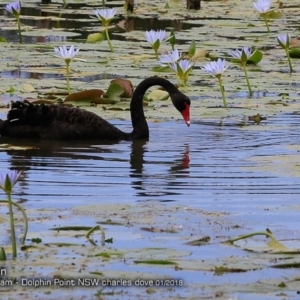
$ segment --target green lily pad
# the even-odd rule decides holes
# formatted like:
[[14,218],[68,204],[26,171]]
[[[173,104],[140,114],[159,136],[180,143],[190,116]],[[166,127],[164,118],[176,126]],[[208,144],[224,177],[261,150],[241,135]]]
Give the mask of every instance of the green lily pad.
[[133,89],[134,89],[131,81],[127,79],[121,78],[117,78],[113,80],[112,80],[110,84],[111,85],[113,83],[118,85],[123,89],[123,93],[119,96],[126,98],[131,98],[133,94]]
[[300,49],[298,48],[292,48],[291,50],[290,48],[289,54],[291,58],[300,58]]
[[257,49],[256,49],[249,58],[248,57],[247,63],[253,64],[257,64],[261,61],[263,57],[263,53]]
[[101,33],[93,33],[89,35],[88,34],[87,41],[85,42],[90,43],[95,43],[103,40],[104,39],[104,35]]
[[282,13],[279,11],[275,10],[271,10],[271,11],[265,14],[268,20],[269,19],[281,19],[282,17]]
[[169,97],[169,96],[168,92],[167,92],[163,90],[154,90],[150,92],[147,96],[147,98],[148,100],[157,101],[167,100]]
[[106,94],[105,94],[107,98],[112,99],[116,99],[120,97],[123,93],[124,92],[124,88],[117,83],[119,82],[113,81],[110,84],[109,88],[107,89]]

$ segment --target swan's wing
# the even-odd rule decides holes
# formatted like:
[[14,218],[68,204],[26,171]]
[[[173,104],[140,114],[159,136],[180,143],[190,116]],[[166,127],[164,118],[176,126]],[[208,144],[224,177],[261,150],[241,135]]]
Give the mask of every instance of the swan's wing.
[[30,138],[66,139],[96,139],[100,140],[113,139],[123,139],[124,133],[111,124],[94,113],[81,109],[55,105],[36,105],[25,101],[14,103],[11,110],[9,111],[7,120],[0,123],[0,134],[4,136],[10,136]]

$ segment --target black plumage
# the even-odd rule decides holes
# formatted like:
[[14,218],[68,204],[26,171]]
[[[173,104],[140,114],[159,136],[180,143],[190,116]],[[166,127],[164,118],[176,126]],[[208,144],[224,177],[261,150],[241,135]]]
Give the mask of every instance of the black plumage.
[[133,94],[130,106],[133,129],[132,133],[126,133],[120,130],[96,114],[82,109],[60,105],[33,104],[27,101],[19,101],[12,104],[12,108],[8,113],[7,120],[0,120],[0,135],[9,137],[28,138],[71,140],[82,140],[86,139],[97,140],[127,140],[149,138],[149,132],[148,125],[145,118],[143,108],[143,97],[147,89],[152,86],[157,85],[164,87],[169,94],[173,103],[177,110],[181,112],[187,124],[189,125],[189,115],[190,99],[182,93],[171,83],[165,79],[158,77],[151,77],[144,80],[138,85]]

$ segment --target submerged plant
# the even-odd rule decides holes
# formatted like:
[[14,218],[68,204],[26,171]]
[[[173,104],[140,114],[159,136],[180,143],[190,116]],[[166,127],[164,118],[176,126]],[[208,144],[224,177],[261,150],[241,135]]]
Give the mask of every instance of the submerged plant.
[[226,66],[226,60],[224,59],[219,58],[217,61],[213,61],[208,63],[203,67],[201,68],[204,70],[208,73],[216,77],[218,80],[222,96],[224,107],[227,108],[227,104],[225,96],[224,88],[222,84],[222,76],[224,72],[229,66]]
[[294,72],[293,71],[292,67],[289,53],[290,39],[289,34],[283,34],[279,36],[278,35],[277,40],[278,42],[281,47],[285,50],[287,57],[290,70],[290,73]]
[[114,52],[114,49],[110,40],[109,34],[108,31],[108,27],[111,21],[114,17],[116,13],[117,12],[115,8],[104,8],[102,9],[98,9],[93,11],[94,13],[97,17],[102,23],[105,28],[106,37],[110,48],[111,52]]
[[260,16],[264,19],[267,29],[268,32],[270,32],[270,30],[268,22],[269,13],[272,11],[271,8],[271,6],[272,0],[257,0],[257,2],[252,4],[254,5],[253,6],[256,11],[260,13]]
[[237,50],[229,52],[229,54],[233,59],[234,57],[235,62],[240,63],[244,71],[247,84],[250,96],[253,94],[249,80],[247,71],[246,66],[248,59],[251,57],[252,53],[250,48],[248,47],[243,47],[243,49],[241,50]]
[[17,258],[16,238],[15,233],[15,229],[13,211],[13,203],[11,199],[11,194],[13,186],[15,185],[20,175],[20,172],[18,172],[14,170],[15,171],[11,171],[6,174],[1,174],[0,177],[0,186],[4,191],[6,194],[8,199],[9,213],[10,220],[11,234],[11,238],[12,248],[13,258]]
[[153,49],[155,53],[156,58],[158,59],[158,50],[161,44],[164,40],[166,35],[166,31],[164,30],[157,30],[159,31],[149,30],[151,31],[146,31],[144,35],[146,40],[150,44]]
[[74,45],[71,45],[68,50],[66,45],[62,45],[64,46],[56,47],[54,49],[55,54],[56,52],[57,57],[64,59],[64,60],[66,64],[66,78],[67,84],[68,94],[70,94],[70,89],[69,76],[70,70],[69,66],[71,61],[74,59],[84,61],[75,57],[78,53],[80,49],[79,48],[75,49]]
[[21,5],[20,1],[17,1],[6,5],[4,9],[14,15],[17,20],[19,36],[19,42],[22,43],[21,25],[20,21]]

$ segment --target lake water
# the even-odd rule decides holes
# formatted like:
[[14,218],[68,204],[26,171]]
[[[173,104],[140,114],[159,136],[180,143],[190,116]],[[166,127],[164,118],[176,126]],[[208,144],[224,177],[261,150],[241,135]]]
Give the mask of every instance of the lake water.
[[[0,165],[2,170],[15,169],[22,171],[21,179],[14,189],[13,199],[22,200],[30,219],[30,230],[37,236],[43,237],[43,242],[74,242],[74,235],[49,235],[49,228],[54,226],[92,226],[96,223],[109,220],[123,222],[123,226],[104,225],[107,233],[114,241],[112,245],[106,244],[106,251],[125,251],[126,261],[112,260],[95,267],[103,272],[115,272],[112,278],[128,278],[129,274],[138,278],[143,274],[148,278],[164,276],[182,280],[188,285],[184,288],[159,289],[160,296],[169,297],[179,294],[205,298],[221,290],[221,299],[236,297],[240,299],[258,299],[253,290],[260,281],[259,300],[262,293],[268,292],[266,299],[276,299],[277,286],[268,289],[270,282],[296,277],[298,273],[292,269],[285,270],[268,268],[272,260],[269,255],[258,252],[252,255],[244,251],[243,247],[257,249],[266,243],[264,238],[241,243],[241,248],[225,246],[220,243],[237,235],[270,229],[275,236],[288,246],[298,247],[293,241],[299,239],[297,227],[299,215],[299,168],[294,164],[299,156],[299,133],[297,129],[297,115],[273,116],[260,125],[251,125],[246,127],[209,125],[198,123],[187,128],[183,122],[170,122],[150,123],[150,141],[108,143],[93,143],[18,141],[10,141],[12,145],[37,147],[32,150],[9,150],[0,152]],[[157,259],[161,258],[178,261],[182,269],[174,272],[174,268],[139,265],[133,263],[136,257]],[[76,289],[52,290],[50,299],[63,294],[91,299],[91,289]],[[129,289],[117,287],[110,299],[129,299],[138,293],[146,293],[144,288]],[[214,275],[214,267],[225,265],[245,269],[244,277],[235,272],[220,276]],[[191,246],[184,243],[209,235],[211,241],[202,246]],[[58,271],[56,267],[45,266],[34,270],[45,277]],[[113,121],[118,126],[130,131],[129,122]],[[59,262],[69,250],[63,248],[55,255]],[[95,265],[87,262],[86,271],[94,271]],[[21,264],[29,267],[32,262],[25,259]],[[295,290],[285,299],[295,299]],[[72,251],[75,260],[79,255]],[[82,237],[79,243],[86,243]],[[254,265],[260,269],[254,272]],[[240,289],[234,285],[240,283]],[[96,249],[101,253],[101,247]]]
[[[197,49],[208,50],[213,58],[226,55],[229,51],[246,46],[256,47],[264,52],[264,58],[258,66],[247,66],[255,97],[249,99],[241,67],[231,65],[223,79],[230,108],[226,113],[222,109],[211,112],[209,107],[221,104],[219,88],[214,77],[204,76],[201,67],[209,60],[199,56],[185,91],[192,98],[192,124],[188,129],[182,121],[171,121],[168,109],[160,110],[164,103],[159,103],[156,110],[148,109],[146,115],[152,120],[159,112],[159,120],[170,118],[168,122],[150,122],[150,140],[144,141],[110,143],[102,142],[68,142],[1,139],[1,144],[10,143],[11,149],[1,147],[0,158],[1,173],[13,168],[23,172],[13,191],[13,200],[24,206],[29,218],[29,231],[26,244],[35,246],[19,253],[16,261],[11,261],[9,224],[6,205],[0,206],[2,235],[0,239],[8,254],[8,260],[0,265],[6,269],[9,278],[17,278],[18,284],[2,286],[0,277],[1,299],[56,299],[61,296],[67,299],[225,299],[267,300],[299,299],[299,221],[300,151],[298,74],[299,68],[296,60],[292,60],[295,73],[289,74],[284,52],[277,44],[276,36],[290,28],[298,29],[297,11],[292,5],[284,7],[284,21],[276,20],[270,24],[271,34],[267,35],[263,20],[252,9],[252,2],[204,2],[201,12],[185,11],[179,1],[169,1],[171,8],[168,12],[158,12],[156,6],[163,8],[162,1],[136,3],[137,13],[128,17],[122,9],[123,1],[108,1],[110,6],[118,5],[118,16],[109,32],[117,52],[110,54],[106,41],[99,43],[86,43],[87,36],[100,30],[100,21],[91,19],[93,9],[102,7],[99,3],[87,0],[83,3],[68,3],[65,10],[58,1],[46,6],[30,0],[22,5],[23,44],[19,46],[16,20],[2,9],[1,36],[9,40],[9,44],[1,43],[1,104],[28,97],[46,97],[49,90],[56,97],[65,87],[64,62],[53,56],[53,47],[72,43],[80,48],[80,58],[86,59],[86,63],[72,61],[71,83],[72,89],[107,87],[111,78],[128,77],[135,85],[145,77],[155,75],[153,68],[156,64],[152,49],[144,40],[143,31],[153,29],[175,29],[179,51],[187,52],[192,39],[196,39]],[[98,283],[91,287],[50,285],[36,288],[21,284],[21,279],[40,278],[44,280],[86,278],[144,280],[144,286],[127,287],[120,285],[108,287]],[[267,242],[271,239],[257,236],[228,245],[223,242],[240,235],[266,231],[271,230],[273,234],[287,249]],[[98,229],[93,235],[96,245],[92,245],[84,235],[88,229],[77,231],[72,226],[90,226],[101,225],[105,234],[105,245],[101,245],[101,233]],[[267,116],[267,120],[258,125],[241,126],[242,117],[258,113]],[[131,131],[130,122],[120,113],[111,122],[126,131]],[[145,286],[148,280],[171,279],[170,286]],[[18,237],[23,231],[23,218],[16,208],[15,215]],[[171,49],[169,43],[163,43],[159,52],[165,53]],[[97,112],[110,117],[113,113],[99,107]],[[173,72],[159,74],[175,81]],[[42,238],[42,244],[33,243],[32,238]],[[224,126],[219,126],[221,118],[228,113],[229,117],[223,119]],[[62,230],[62,226],[71,226],[73,230]],[[184,287],[178,287],[178,280],[183,280]],[[198,239],[203,240],[194,245],[188,244]],[[5,118],[3,110],[0,117]]]

